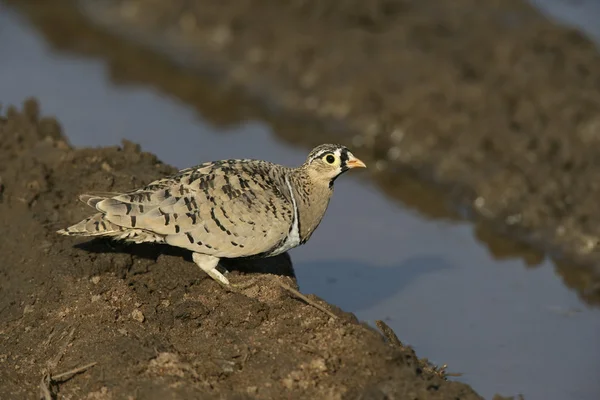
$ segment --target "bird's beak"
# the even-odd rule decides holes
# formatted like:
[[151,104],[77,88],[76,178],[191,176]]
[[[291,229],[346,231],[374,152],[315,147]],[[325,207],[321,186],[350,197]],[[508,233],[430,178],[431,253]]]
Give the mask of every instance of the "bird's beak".
[[346,163],[347,167],[351,169],[352,168],[366,168],[366,166],[364,162],[357,158],[351,155]]

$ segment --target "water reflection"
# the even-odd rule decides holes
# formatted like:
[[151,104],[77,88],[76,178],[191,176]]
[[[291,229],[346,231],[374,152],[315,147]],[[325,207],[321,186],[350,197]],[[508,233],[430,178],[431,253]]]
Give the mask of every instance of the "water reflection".
[[[553,264],[541,254],[461,220],[448,206],[445,196],[400,171],[347,176],[338,181],[329,212],[308,245],[290,252],[302,291],[313,293],[367,320],[387,318],[401,339],[415,346],[419,354],[450,365],[452,370],[465,373],[461,378],[487,397],[497,392],[505,394],[524,393],[530,398],[596,398],[600,387],[592,373],[600,368],[599,351],[600,312],[587,306],[555,276]],[[257,157],[292,165],[302,163],[310,146],[327,138],[326,134],[306,136],[314,127],[263,113],[240,94],[170,65],[167,61],[88,28],[69,10],[36,2],[26,18],[0,8],[0,51],[11,56],[0,62],[0,84],[3,102],[17,104],[30,94],[40,98],[44,112],[57,115],[74,145],[116,145],[122,137],[141,143],[144,150],[155,152],[166,162],[181,167],[210,159],[229,157]],[[566,284],[577,289],[581,297],[592,304],[590,277],[571,267],[558,264],[556,268]],[[21,1],[18,6],[26,8],[30,3]]]
[[[399,264],[384,267],[358,262],[352,259],[331,261],[315,261],[303,263],[296,263],[296,272],[301,284],[301,289],[319,295],[328,301],[345,310],[355,312],[372,308],[393,297],[426,275],[454,268],[452,264],[445,260],[443,255],[424,255],[403,258]],[[388,315],[379,315],[379,319],[392,318]]]
[[596,0],[528,0],[531,3],[550,17],[560,22],[581,30],[584,32],[597,43],[600,43],[600,24],[598,24],[598,17],[600,14],[600,3]]

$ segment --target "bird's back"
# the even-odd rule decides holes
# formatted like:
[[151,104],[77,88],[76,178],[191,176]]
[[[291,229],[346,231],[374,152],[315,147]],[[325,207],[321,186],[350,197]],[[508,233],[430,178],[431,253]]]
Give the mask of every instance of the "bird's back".
[[[112,196],[82,195],[81,199],[99,211],[99,221],[88,221],[85,229],[101,234],[103,221],[107,228],[108,235],[127,239],[127,235],[147,236],[150,241],[161,241],[200,253],[229,258],[267,254],[282,244],[287,238],[294,219],[294,206],[286,177],[290,174],[290,169],[264,161],[256,160],[224,160],[204,164],[179,171],[176,175],[157,180],[137,190]],[[86,234],[75,226],[60,233]]]

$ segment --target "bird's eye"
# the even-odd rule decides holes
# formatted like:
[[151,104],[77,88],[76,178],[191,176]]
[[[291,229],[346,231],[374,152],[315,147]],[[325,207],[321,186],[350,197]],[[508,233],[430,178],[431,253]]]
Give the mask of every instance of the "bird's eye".
[[333,164],[335,161],[335,157],[332,155],[330,154],[326,156],[326,160],[329,164]]

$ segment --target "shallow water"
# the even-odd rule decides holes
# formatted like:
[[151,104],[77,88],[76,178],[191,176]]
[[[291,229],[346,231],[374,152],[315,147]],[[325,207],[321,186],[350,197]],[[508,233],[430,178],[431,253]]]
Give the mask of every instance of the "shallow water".
[[539,9],[549,17],[559,22],[573,27],[579,29],[596,42],[600,43],[600,9],[600,2],[597,0],[527,0]]
[[[551,262],[543,259],[538,265],[526,265],[526,253],[501,257],[493,244],[481,242],[472,224],[448,219],[432,219],[384,195],[364,171],[351,172],[337,181],[335,194],[325,219],[308,244],[291,252],[301,289],[307,293],[314,293],[367,321],[385,319],[404,342],[414,346],[419,356],[426,357],[439,364],[448,363],[450,371],[464,373],[459,379],[470,384],[487,399],[497,392],[505,395],[524,394],[527,399],[597,399],[600,389],[596,374],[600,367],[600,310],[586,305],[575,292],[564,285]],[[207,160],[234,157],[262,158],[291,165],[302,163],[308,149],[293,147],[277,139],[267,124],[257,121],[226,127],[213,125],[194,108],[149,86],[112,83],[105,61],[52,50],[41,35],[30,26],[27,20],[0,5],[0,54],[5,55],[0,63],[0,102],[19,105],[29,95],[40,99],[44,114],[57,115],[70,140],[76,146],[116,145],[124,138],[140,143],[144,150],[154,152],[164,161],[178,167],[185,167]],[[418,204],[421,198],[410,198],[411,203]]]

